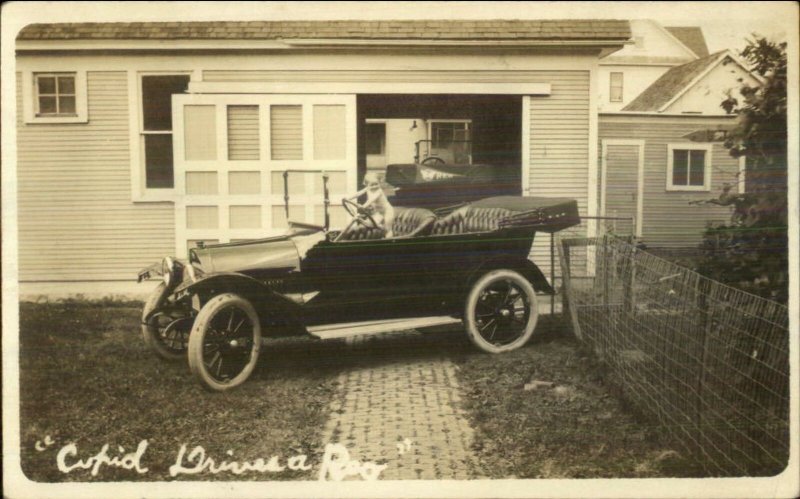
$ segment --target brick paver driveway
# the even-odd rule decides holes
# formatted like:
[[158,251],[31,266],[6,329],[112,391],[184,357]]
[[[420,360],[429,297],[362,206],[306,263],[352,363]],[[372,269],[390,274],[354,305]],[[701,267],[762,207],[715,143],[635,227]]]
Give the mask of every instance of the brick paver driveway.
[[340,443],[347,447],[351,458],[386,465],[379,479],[473,479],[479,475],[470,447],[473,433],[460,408],[459,388],[455,373],[456,366],[447,358],[444,345],[432,344],[418,332],[408,331],[347,340],[352,355],[364,362],[357,362],[355,367],[339,376],[340,388],[331,406],[331,414],[324,431],[323,442]]

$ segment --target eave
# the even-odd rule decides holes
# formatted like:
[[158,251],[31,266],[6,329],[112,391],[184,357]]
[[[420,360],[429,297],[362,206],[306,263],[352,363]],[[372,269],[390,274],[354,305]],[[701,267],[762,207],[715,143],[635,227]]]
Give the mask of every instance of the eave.
[[546,48],[592,50],[598,50],[603,57],[620,49],[624,44],[629,43],[627,39],[597,40],[459,40],[426,39],[388,40],[358,39],[295,39],[273,40],[150,40],[90,39],[92,40],[17,40],[16,45],[17,54],[35,53],[86,52],[154,52],[207,51],[224,52],[311,50],[345,50],[350,48],[369,49],[390,49],[394,48],[423,49],[439,48],[454,49],[467,49],[532,50]]

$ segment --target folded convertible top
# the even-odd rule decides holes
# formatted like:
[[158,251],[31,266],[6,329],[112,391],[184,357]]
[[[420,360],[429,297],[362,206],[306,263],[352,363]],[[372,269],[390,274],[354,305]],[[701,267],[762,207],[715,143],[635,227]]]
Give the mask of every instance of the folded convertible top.
[[498,222],[499,227],[530,227],[542,232],[556,232],[580,224],[580,217],[578,211],[577,201],[569,198],[526,197],[522,196],[497,196],[479,200],[469,204],[470,209],[502,209],[511,213]]

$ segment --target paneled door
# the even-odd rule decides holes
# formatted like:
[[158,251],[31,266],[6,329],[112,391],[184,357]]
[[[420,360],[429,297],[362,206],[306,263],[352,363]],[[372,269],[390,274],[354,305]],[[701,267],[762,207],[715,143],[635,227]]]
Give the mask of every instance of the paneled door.
[[175,206],[176,254],[182,257],[201,240],[207,243],[233,242],[266,237],[283,233],[288,227],[284,199],[284,171],[288,171],[288,220],[324,225],[323,171],[327,174],[331,201],[330,218],[332,228],[344,227],[347,217],[339,202],[346,193],[355,191],[357,186],[356,95],[310,95],[182,94],[173,96],[172,107],[174,124]]
[[602,221],[608,230],[620,234],[626,234],[642,237],[643,189],[644,140],[621,140],[609,139],[602,142],[601,216],[617,218],[625,218],[629,220],[608,220]]

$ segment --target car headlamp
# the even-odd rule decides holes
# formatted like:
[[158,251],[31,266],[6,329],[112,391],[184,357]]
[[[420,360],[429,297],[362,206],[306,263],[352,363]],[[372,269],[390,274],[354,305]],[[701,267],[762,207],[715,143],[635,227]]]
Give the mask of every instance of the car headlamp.
[[162,266],[162,276],[165,286],[169,287],[171,283],[173,277],[174,263],[170,257],[166,257],[163,261]]

